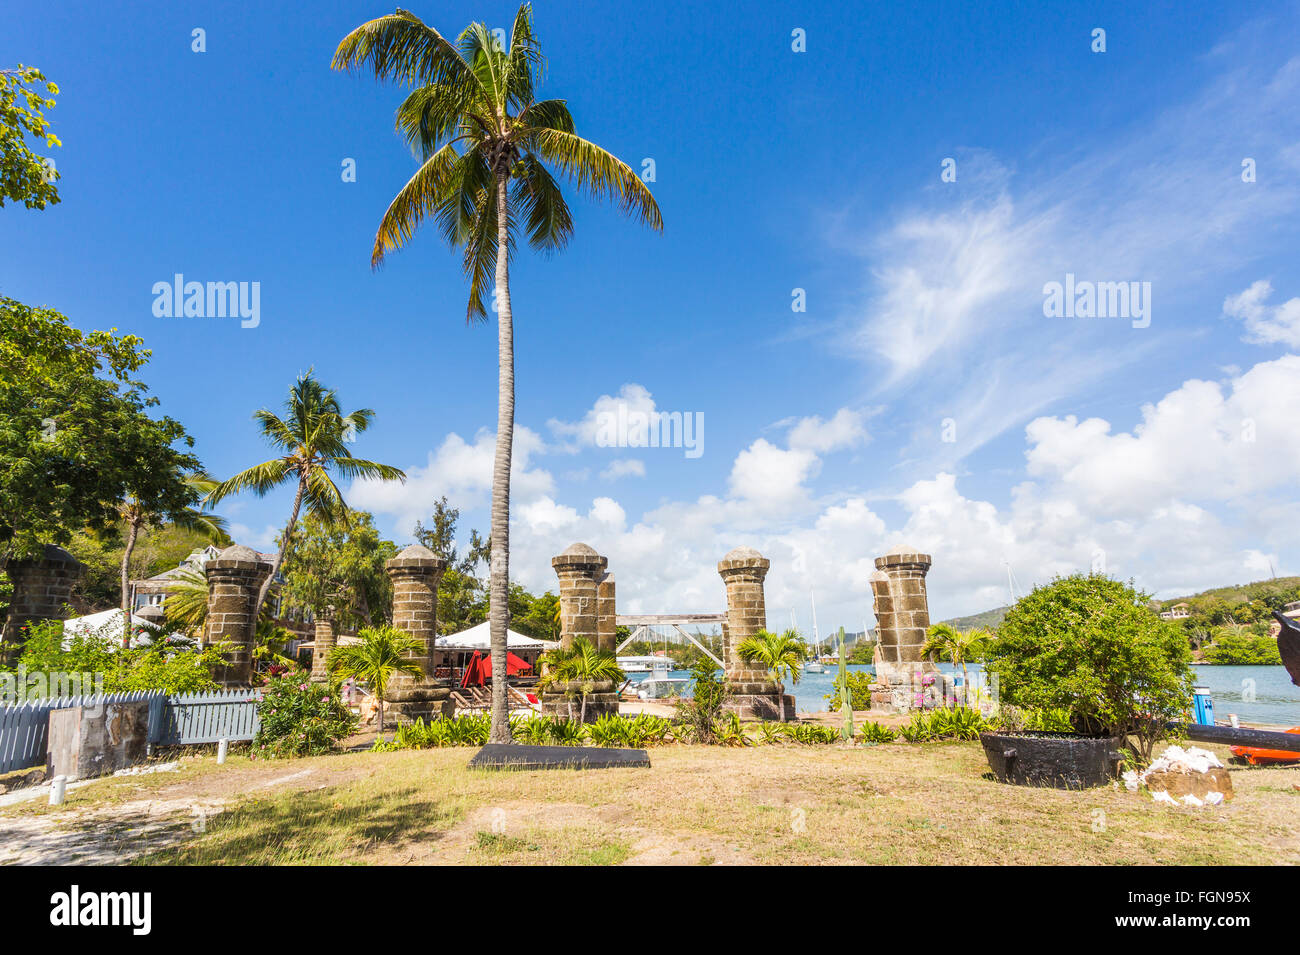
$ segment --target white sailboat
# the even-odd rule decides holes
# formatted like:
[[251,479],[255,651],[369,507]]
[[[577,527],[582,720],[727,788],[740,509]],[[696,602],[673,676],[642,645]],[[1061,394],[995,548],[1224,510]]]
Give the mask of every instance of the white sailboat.
[[824,664],[820,662],[821,652],[820,641],[817,628],[815,601],[815,591],[810,590],[812,609],[812,621],[814,640],[814,657],[804,666],[804,673],[823,673],[827,672]]

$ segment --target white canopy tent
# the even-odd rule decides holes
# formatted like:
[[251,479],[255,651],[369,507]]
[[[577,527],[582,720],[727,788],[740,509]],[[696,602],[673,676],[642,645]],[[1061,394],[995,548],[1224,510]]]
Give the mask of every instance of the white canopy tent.
[[[457,633],[437,637],[435,642],[437,650],[477,650],[485,652],[490,650],[490,625],[487,621]],[[512,630],[507,630],[507,647],[512,650],[543,650],[547,642],[522,635]]]
[[[123,613],[121,609],[116,608],[84,616],[63,620],[63,649],[70,648],[72,639],[77,636],[87,636],[95,634],[119,640],[123,631]],[[146,618],[132,613],[130,620],[132,627],[150,623]],[[147,637],[133,635],[132,645],[142,642],[146,644],[150,642]]]

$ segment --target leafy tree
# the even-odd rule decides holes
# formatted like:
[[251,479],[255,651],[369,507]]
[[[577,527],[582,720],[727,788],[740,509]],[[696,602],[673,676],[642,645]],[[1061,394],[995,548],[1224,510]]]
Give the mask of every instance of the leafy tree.
[[549,592],[535,597],[519,584],[512,584],[510,590],[510,614],[512,627],[521,634],[544,640],[555,640],[559,638],[560,630],[557,615],[559,604],[559,597]]
[[330,522],[313,513],[307,515],[285,558],[283,596],[286,606],[310,610],[317,617],[332,613],[340,628],[351,629],[382,623],[391,601],[391,582],[384,563],[399,551],[393,542],[381,539],[368,512],[351,511],[346,527],[339,522]]
[[75,532],[87,528],[101,532],[119,521],[118,504],[137,488],[167,508],[198,500],[187,489],[182,475],[200,469],[197,458],[173,445],[193,446],[180,423],[168,417],[153,419],[146,411],[158,401],[145,395],[146,386],[131,376],[150,358],[139,338],[100,331],[81,332],[56,310],[30,307],[11,299],[0,300],[0,561],[36,554],[44,543],[67,544]]
[[462,265],[471,285],[467,313],[470,321],[487,318],[483,298],[492,282],[498,321],[499,377],[497,444],[493,474],[490,585],[491,656],[493,669],[492,742],[511,743],[506,689],[509,559],[509,497],[515,403],[513,321],[508,265],[518,227],[525,227],[531,247],[549,253],[565,246],[573,231],[572,217],[548,162],[580,190],[598,198],[616,198],[623,212],[658,230],[663,226],[658,206],[643,182],[626,163],[575,133],[574,121],[564,100],[535,98],[544,66],[540,46],[533,33],[531,8],[525,3],[514,18],[507,46],[497,41],[485,23],[471,23],[453,43],[405,9],[365,23],[343,38],[332,61],[335,69],[372,71],[377,80],[409,83],[415,86],[397,111],[397,127],[421,158],[421,166],[395,196],[381,220],[371,259],[376,268],[388,252],[404,246],[427,216],[432,216],[450,246],[463,251]]
[[1149,596],[1107,576],[1074,574],[1033,590],[1011,608],[988,652],[987,669],[998,677],[1001,702],[1015,706],[1039,709],[1066,708],[1077,733],[1132,737],[1141,756],[1147,759],[1169,720],[1184,717],[1191,703],[1190,649],[1181,631],[1158,618],[1148,605]]
[[36,68],[19,65],[15,70],[0,70],[0,208],[4,207],[6,201],[23,202],[27,208],[44,209],[47,204],[57,204],[60,200],[55,182],[60,177],[52,162],[33,152],[26,139],[29,134],[36,141],[43,140],[47,149],[62,146],[41,110],[55,107],[59,89]]
[[1222,628],[1214,634],[1213,642],[1203,649],[1203,662],[1220,665],[1283,665],[1276,639],[1265,635],[1252,634],[1231,628]]
[[130,639],[130,562],[142,529],[167,521],[175,526],[201,534],[218,546],[227,546],[231,543],[224,518],[190,506],[215,487],[217,483],[201,472],[186,474],[166,474],[152,468],[142,468],[130,481],[130,495],[117,505],[126,531],[120,570],[120,608],[123,614],[123,646],[128,646]]
[[808,647],[794,629],[787,629],[778,635],[762,629],[737,645],[737,653],[744,661],[761,664],[767,669],[778,686],[778,693],[784,694],[783,680],[788,677],[794,685],[800,680],[802,664],[808,653]]
[[561,647],[544,653],[538,661],[543,668],[539,687],[563,686],[569,702],[569,718],[573,719],[572,702],[575,697],[581,700],[578,721],[585,724],[588,698],[599,683],[608,682],[618,685],[627,679],[613,652],[598,649],[586,638],[576,638],[568,648]]
[[212,506],[228,495],[250,489],[260,497],[289,482],[297,486],[289,521],[280,536],[280,544],[269,575],[260,586],[255,607],[258,614],[290,548],[303,504],[322,521],[347,523],[348,508],[330,473],[336,471],[351,478],[368,477],[405,481],[405,474],[397,468],[353,457],[345,445],[367,429],[375,416],[371,409],[361,409],[344,416],[335,390],[325,388],[308,370],[297,379],[286,402],[284,418],[265,408],[253,414],[266,440],[285,453],[241,472],[215,486],[205,500]]
[[474,572],[479,563],[489,560],[489,547],[476,530],[471,530],[468,550],[463,556],[459,555],[455,545],[460,510],[450,506],[444,495],[435,503],[429,526],[417,521],[414,534],[415,540],[447,561],[447,568],[440,583],[438,598],[438,620],[441,633],[455,633],[487,620],[487,602],[485,588]]
[[384,725],[384,698],[390,681],[396,674],[405,674],[418,678],[424,675],[421,665],[408,656],[423,649],[422,641],[402,631],[386,625],[378,627],[364,628],[358,633],[359,643],[337,645],[327,658],[327,665],[332,675],[342,678],[350,677],[365,683],[378,702],[379,731],[382,736]]

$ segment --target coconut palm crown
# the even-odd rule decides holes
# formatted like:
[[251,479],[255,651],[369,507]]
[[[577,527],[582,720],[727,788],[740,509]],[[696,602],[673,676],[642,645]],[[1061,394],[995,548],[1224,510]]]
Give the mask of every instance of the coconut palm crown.
[[406,245],[426,218],[432,218],[447,244],[462,251],[462,264],[469,281],[467,322],[486,318],[485,296],[491,282],[498,323],[498,416],[492,492],[489,615],[493,681],[491,741],[511,743],[506,689],[509,559],[509,498],[514,416],[514,355],[509,263],[520,227],[534,249],[549,253],[564,248],[573,233],[573,221],[556,174],[592,198],[615,200],[624,213],[658,231],[663,227],[658,205],[642,181],[625,162],[575,132],[575,123],[564,99],[537,99],[545,62],[533,31],[531,7],[520,6],[504,43],[483,23],[471,23],[453,42],[405,9],[360,25],[340,42],[333,59],[334,69],[372,73],[377,80],[414,86],[397,110],[396,126],[421,163],[391,201],[381,220],[371,256],[372,266],[379,266],[388,252]]
[[331,470],[347,477],[405,481],[405,474],[397,468],[353,457],[346,445],[368,428],[374,417],[373,409],[360,409],[344,415],[336,392],[321,385],[310,369],[298,377],[286,401],[284,417],[264,408],[253,414],[268,442],[285,453],[253,466],[214,486],[205,499],[209,506],[232,494],[251,489],[259,498],[288,482],[297,485],[290,518],[280,538],[280,545],[270,572],[260,587],[253,615],[257,617],[287,552],[303,506],[327,522],[347,523],[348,506],[331,475]]

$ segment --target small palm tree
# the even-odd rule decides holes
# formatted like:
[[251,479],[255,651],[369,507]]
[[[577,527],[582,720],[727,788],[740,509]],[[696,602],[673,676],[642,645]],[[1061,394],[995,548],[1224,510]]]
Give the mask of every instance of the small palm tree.
[[340,42],[333,59],[334,69],[372,72],[377,80],[416,86],[398,109],[396,125],[422,163],[394,197],[381,220],[372,253],[372,266],[378,267],[388,252],[406,245],[426,218],[431,218],[451,247],[463,250],[462,265],[471,285],[467,313],[470,321],[486,319],[485,296],[491,290],[498,323],[498,416],[492,492],[489,621],[493,681],[491,741],[512,743],[506,689],[509,565],[509,504],[515,400],[514,339],[509,264],[521,228],[532,248],[547,253],[562,249],[573,235],[573,218],[550,167],[590,197],[616,199],[621,211],[657,231],[663,229],[659,207],[641,178],[622,160],[578,134],[565,100],[535,98],[545,67],[540,45],[533,32],[531,9],[526,3],[520,6],[504,45],[484,23],[472,23],[452,42],[406,9],[359,25]]
[[[610,651],[598,649],[586,638],[576,638],[568,649],[561,647],[543,654],[539,661],[545,669],[538,685],[543,688],[562,683],[567,684],[578,683],[581,700],[579,722],[585,723],[587,698],[595,689],[597,683],[609,681],[617,685],[625,679],[625,673],[618,664],[615,654]],[[572,691],[568,691],[569,701],[569,715],[572,720]]]
[[933,660],[946,660],[960,666],[963,676],[963,692],[968,704],[970,697],[970,686],[967,668],[968,662],[975,662],[983,659],[994,636],[988,629],[976,628],[966,631],[960,631],[947,624],[932,624],[927,633],[927,641],[922,648],[922,655]]
[[[121,598],[124,631],[123,647],[129,646],[131,630],[130,618],[131,614],[129,587],[129,565],[141,531],[150,526],[159,526],[168,522],[180,528],[200,533],[217,546],[224,547],[231,543],[225,519],[208,511],[189,507],[164,513],[155,512],[147,508],[135,497],[129,496],[118,504],[118,511],[127,530],[125,545],[120,568]],[[184,475],[182,480],[195,498],[208,494],[216,487],[217,482],[201,471]]]
[[332,675],[363,681],[376,696],[378,707],[379,731],[382,737],[384,725],[384,699],[389,683],[394,675],[402,674],[420,678],[425,674],[419,663],[409,656],[425,648],[421,640],[391,626],[362,628],[358,633],[359,643],[338,644],[327,657],[327,666]]
[[778,686],[778,695],[784,695],[783,679],[788,676],[794,685],[800,680],[802,664],[807,657],[808,647],[795,629],[788,629],[779,634],[761,630],[741,642],[735,650],[744,661],[760,664],[766,668]]
[[285,484],[296,483],[296,493],[289,521],[281,536],[280,545],[271,570],[259,589],[254,614],[258,616],[285,557],[303,506],[327,523],[347,523],[348,508],[329,472],[334,471],[351,478],[374,477],[405,482],[405,474],[397,468],[353,457],[345,445],[367,429],[374,418],[373,409],[360,409],[344,416],[336,392],[323,386],[309,370],[297,379],[285,404],[286,418],[264,408],[253,414],[267,440],[286,453],[245,470],[214,486],[205,499],[211,505],[232,494],[250,489],[260,497]]

